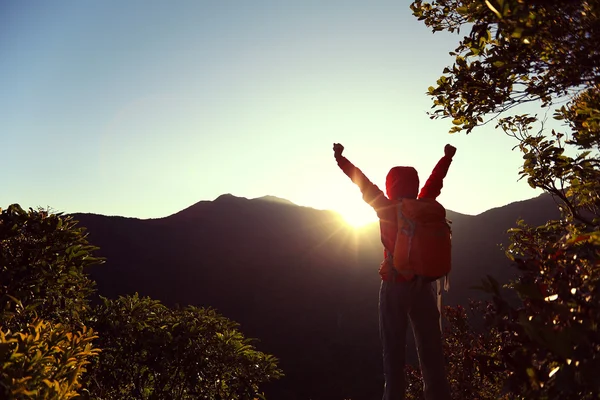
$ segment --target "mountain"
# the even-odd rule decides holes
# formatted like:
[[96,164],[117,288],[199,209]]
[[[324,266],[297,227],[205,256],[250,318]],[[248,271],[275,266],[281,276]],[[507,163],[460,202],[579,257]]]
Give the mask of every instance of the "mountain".
[[[377,223],[358,231],[349,227],[337,213],[298,206],[288,201],[270,196],[256,199],[241,198],[228,194],[211,201],[202,201],[168,217],[148,220],[87,214],[74,214],[75,219],[88,229],[90,242],[100,247],[98,255],[108,258],[106,264],[92,267],[89,274],[96,280],[99,294],[109,297],[137,292],[160,300],[169,305],[188,304],[213,307],[227,317],[240,323],[245,336],[259,338],[258,349],[278,356],[286,377],[268,387],[267,394],[274,399],[369,399],[380,395],[382,384],[377,308],[379,281],[377,271],[383,255]],[[470,298],[483,296],[470,288],[488,273],[505,282],[514,274],[499,246],[507,240],[505,232],[521,217],[534,226],[558,215],[556,205],[548,195],[515,203],[474,216],[447,211],[453,227],[453,268],[450,292],[444,296],[444,304],[464,303]]]

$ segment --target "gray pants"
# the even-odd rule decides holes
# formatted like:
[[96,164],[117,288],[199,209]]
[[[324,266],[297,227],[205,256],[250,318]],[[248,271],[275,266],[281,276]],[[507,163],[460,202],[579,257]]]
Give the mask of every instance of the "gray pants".
[[383,357],[385,384],[383,400],[403,400],[405,396],[405,369],[406,335],[409,318],[412,326],[424,384],[424,394],[426,400],[450,400],[450,390],[445,371],[441,335],[439,324],[439,312],[437,307],[435,294],[431,284],[417,278],[409,282],[390,282],[382,281],[379,300],[379,317],[380,333],[383,349]]

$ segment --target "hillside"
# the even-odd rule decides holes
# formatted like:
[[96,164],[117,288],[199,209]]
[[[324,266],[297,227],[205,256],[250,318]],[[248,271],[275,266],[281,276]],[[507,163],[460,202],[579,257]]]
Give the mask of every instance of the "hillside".
[[[337,213],[297,206],[285,200],[269,197],[250,200],[224,194],[213,201],[201,201],[169,217],[147,220],[76,213],[75,218],[90,231],[90,242],[101,247],[98,254],[107,258],[107,263],[91,270],[100,294],[108,297],[135,292],[161,300],[167,304],[190,304],[215,307],[227,317],[239,322],[246,335],[261,339],[258,348],[279,357],[287,377],[268,388],[274,399],[334,399],[352,396],[356,400],[377,397],[382,385],[377,309],[379,278],[377,273],[382,252],[376,223],[358,232],[348,227]],[[482,294],[469,289],[488,273],[505,282],[513,273],[498,245],[506,240],[505,232],[520,216],[532,224],[539,224],[558,213],[551,197],[540,197],[490,210],[477,216],[469,216],[448,211],[448,216],[453,222],[453,269],[450,292],[444,299],[445,304],[463,303]]]

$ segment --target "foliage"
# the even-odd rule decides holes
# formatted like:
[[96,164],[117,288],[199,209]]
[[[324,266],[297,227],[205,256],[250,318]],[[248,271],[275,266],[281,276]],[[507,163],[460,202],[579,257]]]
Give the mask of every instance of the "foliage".
[[103,299],[103,304],[96,311],[93,325],[100,334],[98,345],[104,350],[88,377],[90,391],[93,397],[100,399],[119,399],[124,398],[147,399],[247,399],[260,396],[259,385],[282,375],[274,357],[257,351],[237,329],[237,324],[223,317],[210,309],[203,309],[189,306],[181,309],[171,309],[150,298],[140,298],[137,294],[115,300]]
[[95,333],[83,324],[91,311],[87,300],[93,291],[93,283],[84,273],[84,268],[103,261],[90,255],[96,248],[88,243],[83,228],[76,227],[76,222],[70,217],[54,214],[42,209],[25,211],[19,205],[15,204],[0,213],[0,395],[4,398],[26,399],[30,398],[67,399],[75,397],[81,389],[81,376],[86,370],[85,366],[98,354],[98,349],[92,346],[92,340],[96,338]]
[[[513,230],[507,255],[520,270],[520,277],[508,287],[520,297],[516,304],[505,299],[491,281],[486,283],[494,301],[486,319],[489,327],[511,337],[511,343],[495,356],[511,373],[506,383],[510,398],[573,399],[597,398],[600,385],[594,374],[600,367],[600,336],[597,322],[600,315],[600,102],[600,51],[596,43],[600,42],[600,0],[562,2],[551,0],[441,0],[425,3],[419,0],[410,5],[414,14],[434,31],[458,32],[463,26],[470,30],[453,53],[456,62],[443,72],[435,87],[430,87],[428,93],[433,97],[433,117],[453,118],[451,132],[468,132],[497,118],[497,127],[516,139],[525,160],[520,174],[533,188],[541,188],[558,199],[563,218],[540,227],[529,227],[522,224]],[[553,118],[563,128],[547,130],[547,120],[531,114],[509,114],[509,110],[530,102],[539,104],[546,114],[554,107]]]
[[524,225],[512,230],[512,239],[508,254],[515,262],[521,272],[520,278],[509,286],[520,296],[521,304],[515,308],[498,294],[494,294],[496,309],[487,317],[489,323],[505,332],[511,332],[513,344],[509,352],[503,355],[503,361],[512,372],[508,383],[515,393],[521,393],[527,398],[593,399],[600,393],[600,383],[595,372],[600,369],[600,338],[597,321],[600,317],[600,278],[598,261],[600,257],[600,236],[598,232],[583,232],[581,226],[563,221],[550,221],[544,226],[533,228]]
[[[446,360],[446,366],[453,399],[469,399],[494,400],[502,398],[503,379],[508,375],[502,364],[497,360],[497,354],[505,349],[509,337],[495,329],[485,330],[476,328],[470,320],[464,307],[444,307],[444,314],[448,323],[444,331],[444,352]],[[411,400],[423,399],[422,378],[420,370],[411,366],[407,366],[407,399]],[[472,319],[475,312],[479,313],[483,311],[484,305],[479,303],[471,303],[470,308]]]
[[80,380],[90,359],[98,355],[98,350],[93,347],[91,343],[96,337],[93,331],[84,327],[78,331],[72,332],[70,328],[59,324],[38,320],[29,325],[24,332],[13,332],[0,330],[0,398],[7,399],[51,399],[64,400],[76,397],[81,386]]
[[83,228],[77,228],[76,223],[72,218],[50,213],[44,210],[23,210],[19,205],[15,204],[0,212],[0,311],[3,328],[16,331],[26,328],[36,316],[47,321],[77,324],[82,318],[82,314],[89,310],[88,298],[93,291],[93,283],[82,271],[87,267],[102,261],[98,258],[92,257],[91,252],[97,249],[88,243]]
[[418,0],[411,5],[414,15],[435,31],[459,32],[461,27],[470,27],[470,34],[465,36],[451,55],[455,57],[455,64],[445,69],[437,83],[437,87],[430,87],[429,94],[434,98],[435,116],[452,117],[456,126],[452,131],[466,129],[468,133],[490,114],[501,113],[526,102],[541,101],[543,106],[550,105],[555,98],[571,94],[578,89],[599,85],[600,51],[595,43],[600,42],[600,5],[599,1],[519,0],[439,0],[427,3]]
[[238,329],[236,324],[212,310],[190,307],[172,310],[149,298],[123,297],[116,300],[103,299],[103,304],[92,308],[88,303],[93,290],[93,283],[84,272],[84,268],[103,261],[90,254],[97,249],[87,242],[84,232],[72,218],[42,210],[24,210],[16,204],[1,212],[0,221],[0,398],[29,399],[64,399],[77,398],[114,399],[130,398],[143,399],[178,399],[195,398],[218,399],[243,399],[261,397],[258,385],[283,376],[274,357],[257,351]]

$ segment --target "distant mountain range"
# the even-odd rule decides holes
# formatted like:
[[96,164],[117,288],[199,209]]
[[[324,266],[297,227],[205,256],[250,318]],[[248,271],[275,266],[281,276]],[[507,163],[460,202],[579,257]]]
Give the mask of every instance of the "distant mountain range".
[[[100,247],[98,254],[107,258],[107,264],[93,267],[90,272],[101,295],[110,297],[138,292],[169,304],[212,306],[227,317],[240,323],[245,335],[258,338],[257,347],[280,358],[286,377],[266,389],[271,399],[356,400],[377,398],[381,395],[382,381],[377,309],[379,278],[377,271],[382,258],[382,247],[376,222],[358,231],[349,227],[337,213],[298,206],[286,200],[270,196],[254,199],[239,198],[228,194],[211,201],[202,201],[168,217],[148,220],[90,214],[74,214],[80,225],[88,228],[90,242]],[[482,294],[469,288],[489,274],[505,282],[514,274],[499,245],[507,241],[506,231],[520,218],[533,225],[539,225],[559,214],[552,197],[544,195],[533,199],[514,203],[473,216],[448,211],[453,230],[453,268],[450,292],[444,296],[444,304],[466,303],[469,298],[481,298]]]

